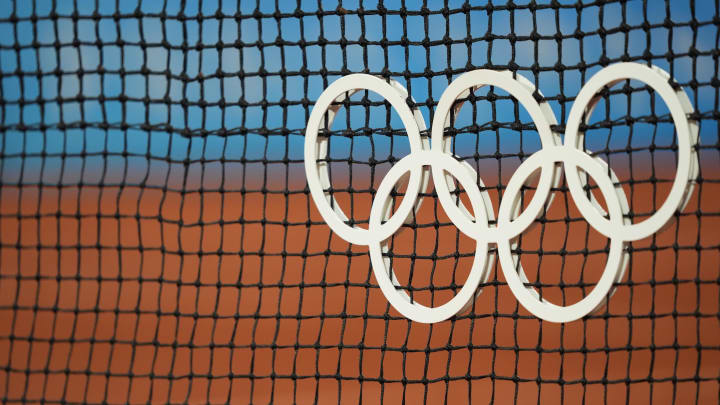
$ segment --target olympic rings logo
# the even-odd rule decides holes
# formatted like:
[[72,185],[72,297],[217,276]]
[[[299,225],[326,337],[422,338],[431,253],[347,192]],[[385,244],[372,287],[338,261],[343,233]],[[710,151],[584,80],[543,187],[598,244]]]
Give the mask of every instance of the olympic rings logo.
[[[424,323],[440,322],[468,309],[479,292],[478,286],[487,280],[495,258],[488,250],[490,244],[495,244],[504,276],[513,294],[528,311],[542,319],[554,322],[568,322],[584,317],[601,307],[614,290],[614,283],[623,278],[628,262],[626,244],[649,236],[665,227],[688,202],[698,174],[698,161],[695,147],[698,136],[698,124],[687,117],[694,111],[686,92],[669,84],[670,77],[664,70],[635,63],[620,63],[602,69],[589,80],[580,91],[569,114],[564,140],[551,129],[557,122],[549,105],[533,98],[534,86],[526,79],[506,71],[476,70],[465,73],[451,83],[441,97],[432,122],[430,142],[420,134],[427,129],[421,114],[408,106],[406,89],[397,82],[365,74],[352,74],[336,80],[320,95],[308,121],[304,147],[305,170],[311,195],[322,217],[336,234],[350,243],[368,246],[373,270],[382,292],[396,310],[409,319]],[[580,130],[581,121],[589,116],[599,99],[598,91],[627,79],[633,79],[647,84],[659,94],[669,108],[677,133],[677,171],[669,194],[660,208],[647,219],[633,224],[628,219],[629,206],[627,198],[615,174],[602,159],[590,156],[582,147],[584,134]],[[368,229],[346,225],[348,218],[327,190],[330,186],[327,162],[321,161],[327,157],[327,137],[319,134],[320,127],[330,127],[339,107],[336,103],[360,90],[370,90],[385,98],[399,114],[409,138],[411,153],[396,163],[381,181],[371,207]],[[514,239],[531,226],[553,196],[551,189],[559,184],[562,174],[579,211],[591,226],[611,241],[605,270],[593,290],[580,301],[568,306],[559,306],[542,299],[534,288],[525,286],[527,279],[517,256],[512,253]],[[495,219],[488,192],[481,191],[482,181],[470,165],[450,154],[450,139],[445,139],[444,130],[449,124],[449,114],[453,102],[484,86],[495,86],[506,91],[522,104],[536,125],[542,148],[524,161],[510,179],[501,201],[495,227],[488,224]],[[412,301],[405,292],[396,288],[399,284],[382,251],[387,251],[386,240],[410,219],[422,201],[418,194],[426,189],[429,181],[429,166],[438,199],[448,216],[461,232],[477,242],[472,268],[464,285],[450,301],[438,307],[427,307]],[[521,187],[540,169],[537,188],[527,207],[520,213]],[[396,211],[391,213],[391,191],[402,176],[409,172],[407,191]],[[585,182],[580,169],[595,181],[606,203],[608,212],[584,190]],[[448,182],[451,174],[467,192],[474,217],[453,193],[454,183]]]

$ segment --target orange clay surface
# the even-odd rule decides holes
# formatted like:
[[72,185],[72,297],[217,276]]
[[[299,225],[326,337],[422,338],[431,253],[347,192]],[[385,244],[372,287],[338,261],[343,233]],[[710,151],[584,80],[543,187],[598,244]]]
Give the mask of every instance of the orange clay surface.
[[[388,306],[373,277],[365,247],[351,246],[331,233],[325,224],[304,225],[307,220],[322,221],[306,194],[175,192],[131,187],[38,188],[4,186],[0,195],[0,395],[10,403],[17,400],[126,403],[164,402],[303,403],[440,403],[463,404],[506,403],[625,404],[717,403],[720,370],[719,305],[720,183],[703,183],[684,212],[714,212],[715,216],[684,215],[655,239],[653,252],[651,239],[633,243],[631,268],[602,316],[563,325],[537,321],[516,302],[497,266],[468,316],[430,326],[409,322]],[[604,265],[605,253],[584,255],[535,254],[539,251],[604,249],[607,239],[587,228],[574,206],[559,194],[547,218],[574,217],[579,221],[538,226],[523,235],[521,259],[531,281],[553,284],[597,281]],[[417,259],[410,278],[410,258],[395,258],[399,279],[416,287],[462,285],[472,258],[454,259],[454,252],[473,253],[474,243],[449,226],[403,230],[394,241],[394,254],[441,255],[440,260]],[[582,288],[547,287],[542,293],[555,304],[582,299]],[[453,290],[415,292],[414,299],[434,306],[450,299]],[[418,215],[417,223],[448,219],[431,197]],[[637,189],[632,203],[653,202],[652,188]],[[356,218],[368,217],[369,201],[358,196]],[[661,203],[664,193],[661,187],[656,198]]]

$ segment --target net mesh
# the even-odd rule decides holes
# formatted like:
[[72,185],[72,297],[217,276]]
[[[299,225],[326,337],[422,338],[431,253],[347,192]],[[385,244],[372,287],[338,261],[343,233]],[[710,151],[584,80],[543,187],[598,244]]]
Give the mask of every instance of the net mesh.
[[[617,2],[514,1],[506,4],[479,2],[328,1],[208,2],[162,1],[64,2],[4,0],[0,2],[0,395],[3,403],[147,403],[151,402],[316,403],[714,403],[720,398],[720,205],[720,141],[718,137],[720,6],[717,1]],[[456,75],[475,69],[509,70],[530,80],[554,109],[560,134],[580,86],[603,66],[627,60],[659,66],[668,72],[691,98],[699,128],[700,177],[689,205],[663,233],[628,245],[629,270],[606,307],[582,320],[562,325],[540,321],[517,304],[497,264],[469,312],[432,326],[410,322],[389,306],[373,278],[366,248],[351,245],[334,235],[317,212],[306,185],[302,158],[305,124],[318,94],[339,76],[358,71],[396,80],[405,86],[428,125],[442,92]],[[605,91],[586,127],[586,148],[612,166],[631,202],[630,220],[642,221],[663,203],[673,179],[677,153],[675,130],[663,100],[642,83],[627,80]],[[394,110],[375,93],[359,92],[344,103],[328,135],[331,191],[354,224],[365,228],[374,191],[391,164],[410,152],[405,130]],[[515,250],[532,284],[549,301],[566,305],[582,299],[600,279],[610,242],[587,225],[562,182],[536,226],[522,235]],[[522,106],[500,89],[484,89],[470,95],[445,132],[453,141],[453,153],[476,169],[496,208],[517,165],[541,147],[535,126]],[[415,218],[392,238],[388,255],[404,287],[416,302],[436,306],[449,301],[466,279],[476,247],[449,220],[430,187]],[[531,181],[524,187],[525,202],[534,191]],[[393,198],[403,198],[401,185]]]

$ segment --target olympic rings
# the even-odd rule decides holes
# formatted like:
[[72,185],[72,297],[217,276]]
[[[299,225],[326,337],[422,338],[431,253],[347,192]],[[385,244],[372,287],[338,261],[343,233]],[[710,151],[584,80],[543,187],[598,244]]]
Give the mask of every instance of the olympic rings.
[[[320,95],[308,121],[304,147],[305,170],[311,195],[321,215],[331,229],[348,242],[368,246],[373,272],[383,293],[393,307],[405,317],[421,323],[440,322],[468,309],[479,292],[478,286],[487,280],[495,259],[488,246],[495,243],[503,273],[510,289],[523,307],[539,318],[553,322],[568,322],[579,319],[599,309],[614,292],[614,284],[623,278],[629,261],[626,244],[649,236],[663,229],[689,201],[699,170],[696,146],[698,139],[698,124],[687,117],[695,111],[683,89],[669,85],[670,76],[660,68],[633,63],[620,63],[602,69],[583,86],[569,114],[564,140],[551,129],[557,122],[548,103],[535,101],[535,87],[526,79],[508,72],[477,70],[463,74],[451,83],[441,97],[431,126],[431,142],[420,134],[427,129],[420,113],[407,107],[408,93],[399,83],[364,74],[353,74],[338,79]],[[580,130],[582,120],[588,118],[599,100],[598,91],[628,78],[645,83],[657,92],[667,105],[676,128],[678,153],[676,176],[667,198],[658,210],[643,221],[633,224],[629,219],[629,203],[616,175],[602,159],[588,155],[582,148],[584,134]],[[327,163],[327,136],[319,135],[320,128],[330,127],[339,106],[335,104],[359,90],[370,90],[382,96],[398,113],[408,134],[411,152],[392,167],[380,184],[371,208],[368,229],[348,226],[347,217],[327,191],[330,185]],[[570,194],[589,225],[610,240],[610,248],[604,272],[593,290],[579,302],[566,306],[555,305],[540,298],[534,288],[525,285],[528,281],[517,256],[512,251],[515,239],[531,227],[553,199],[552,189],[558,186],[562,175],[566,178]],[[494,86],[505,90],[525,108],[536,125],[542,148],[524,161],[510,179],[500,204],[496,226],[489,226],[495,219],[491,201],[482,181],[472,167],[451,154],[450,141],[443,136],[454,102],[483,86]],[[461,232],[476,241],[476,249],[470,274],[459,292],[448,303],[432,308],[411,301],[406,293],[396,288],[399,284],[383,253],[387,248],[387,240],[414,216],[423,200],[419,195],[429,187],[429,171],[442,208]],[[522,187],[539,171],[539,181],[534,195],[522,212],[520,203]],[[407,172],[409,177],[404,198],[392,215],[391,192]],[[580,176],[581,170],[595,181],[607,205],[607,214],[592,194],[586,194],[584,176]],[[454,176],[466,192],[472,208],[472,214],[454,194],[455,186],[449,178]]]

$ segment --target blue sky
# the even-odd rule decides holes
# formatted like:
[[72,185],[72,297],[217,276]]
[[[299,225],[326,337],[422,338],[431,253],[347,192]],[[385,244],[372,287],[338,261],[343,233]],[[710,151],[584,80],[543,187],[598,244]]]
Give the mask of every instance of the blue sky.
[[[6,129],[0,136],[1,180],[2,184],[164,184],[175,163],[202,160],[218,169],[220,157],[231,161],[267,159],[277,161],[267,167],[254,163],[224,167],[250,172],[252,168],[285,177],[282,159],[301,160],[306,110],[293,102],[315,99],[336,76],[321,77],[319,69],[380,72],[441,72],[446,69],[495,68],[513,63],[547,95],[559,121],[564,121],[572,104],[551,99],[559,94],[574,97],[583,83],[578,70],[566,70],[562,90],[557,72],[542,72],[536,79],[529,69],[532,64],[575,66],[581,59],[590,65],[601,60],[603,44],[598,34],[579,39],[524,41],[516,42],[514,58],[509,40],[479,41],[430,47],[429,56],[422,45],[388,47],[348,45],[345,57],[340,45],[316,46],[306,46],[304,57],[300,46],[257,46],[257,41],[272,43],[278,38],[288,41],[359,40],[364,23],[367,41],[381,41],[385,27],[388,41],[400,41],[405,28],[410,42],[441,40],[447,34],[452,40],[511,34],[530,35],[534,22],[530,10],[500,11],[472,10],[469,26],[463,13],[430,15],[427,33],[422,16],[409,16],[404,25],[400,16],[352,15],[319,17],[315,15],[283,18],[279,25],[274,18],[231,18],[236,14],[275,13],[275,2],[241,2],[204,1],[200,10],[195,2],[166,1],[121,1],[117,11],[114,2],[65,2],[0,0],[0,63],[2,107],[0,121]],[[696,92],[685,86],[698,112],[716,111],[716,91],[709,83],[716,75],[716,65],[710,56],[674,58],[672,66],[664,56],[670,46],[674,53],[683,53],[692,47],[703,53],[719,48],[717,27],[708,23],[717,13],[710,2],[698,2],[694,15],[685,0],[643,10],[642,1],[629,2],[625,7],[626,23],[637,29],[607,36],[605,57],[617,59],[626,51],[632,58],[650,50],[653,64],[671,72],[678,82],[685,85],[694,78],[700,85]],[[569,35],[578,29],[587,32],[620,27],[623,17],[622,4],[585,7],[579,17],[575,9],[561,9],[556,20],[555,10],[538,10],[535,17],[539,35]],[[429,100],[436,103],[448,83],[446,75],[408,79],[394,74],[394,78],[407,86],[430,126]],[[456,153],[465,156],[496,152],[496,136],[458,138]],[[351,152],[356,159],[367,159],[371,153],[369,138],[350,145],[348,139],[337,139],[330,153],[339,158]],[[656,25],[668,18],[677,23],[700,22],[697,37],[689,26],[654,27],[648,36],[639,26],[645,21]],[[649,96],[632,97],[632,116],[651,114]],[[475,120],[479,125],[493,119],[488,108],[458,119],[457,127]],[[233,43],[240,39],[243,47],[172,49],[181,45]],[[515,135],[501,133],[503,153],[517,151],[519,144]],[[701,125],[701,143],[716,143],[716,125]],[[610,105],[611,117],[626,114],[628,105],[619,98]],[[300,75],[281,80],[278,71],[296,72],[304,68],[312,72],[306,83]],[[513,121],[516,112],[498,105],[496,121]],[[385,126],[385,114],[370,114],[369,123],[374,128]],[[300,1],[300,9],[310,14],[318,10],[317,1]],[[295,13],[296,2],[279,2],[280,13]],[[351,112],[351,127],[364,125],[364,114]],[[392,147],[395,155],[407,154],[407,143],[399,142]],[[136,10],[152,15],[164,11],[169,18],[135,17]],[[522,138],[529,150],[540,146],[531,136]],[[322,10],[336,10],[337,1],[322,1]],[[615,129],[612,140],[622,146],[622,129]],[[634,137],[641,143],[649,143],[652,131]],[[357,1],[342,1],[342,8],[352,10],[358,6]],[[385,1],[384,8],[398,10],[400,1]],[[365,10],[377,8],[377,1],[362,1]],[[602,148],[606,141],[600,137],[588,146]],[[265,80],[252,74],[262,69],[269,73]],[[429,10],[440,10],[442,3],[428,2]],[[375,159],[391,153],[375,148]],[[671,132],[655,142],[672,142]],[[20,21],[13,25],[8,19],[13,11]],[[284,108],[276,104],[284,97],[291,104]],[[450,8],[462,8],[462,2],[450,1]],[[116,11],[123,16],[118,23],[111,17]],[[59,16],[55,21],[45,17],[54,11]],[[226,189],[240,185],[226,179]],[[284,127],[291,135],[274,134]],[[181,13],[191,19],[183,21],[175,17]],[[34,27],[29,15],[40,17]],[[265,101],[271,105],[264,113],[261,103]],[[250,74],[242,79],[235,75],[242,71]],[[142,125],[162,125],[150,131]],[[218,12],[229,18],[210,18]],[[76,22],[70,17],[75,10],[79,17]],[[260,128],[270,129],[270,135],[261,133]],[[601,67],[597,66],[589,69],[588,76]],[[106,70],[102,75],[97,72],[100,65]],[[392,126],[401,127],[394,116]],[[85,122],[86,128],[71,128]],[[217,77],[218,70],[229,77]],[[216,104],[224,98],[226,107]],[[520,7],[527,1],[514,1]],[[97,21],[90,17],[97,11]]]

